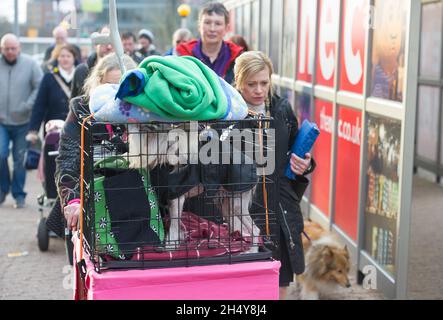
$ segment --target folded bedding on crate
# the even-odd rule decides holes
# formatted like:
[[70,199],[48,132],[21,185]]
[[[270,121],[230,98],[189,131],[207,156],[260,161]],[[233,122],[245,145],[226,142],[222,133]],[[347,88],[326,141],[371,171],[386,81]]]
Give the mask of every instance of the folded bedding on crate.
[[[248,107],[239,92],[224,80],[210,70],[198,73],[195,66],[198,60],[180,59],[178,63],[163,66],[159,63],[151,65],[159,69],[153,73],[161,75],[163,71],[168,74],[175,73],[168,78],[161,76],[148,75],[147,69],[142,68],[129,71],[123,77],[120,85],[107,83],[94,88],[91,92],[89,104],[90,109],[97,121],[105,122],[140,123],[154,121],[172,121],[213,120],[219,119],[228,120],[242,120],[248,115]],[[190,72],[183,74],[173,68],[181,64],[185,66],[194,65],[195,72]],[[180,82],[189,84],[184,89]],[[162,87],[170,88],[169,92]],[[163,57],[156,57],[157,60]],[[207,68],[203,64],[202,68]]]
[[200,121],[221,119],[228,120],[240,120],[245,118],[248,113],[247,105],[237,90],[226,82],[200,61],[192,57],[162,57],[155,56],[145,59],[138,69],[129,71],[123,76],[120,85],[104,84],[92,90],[90,100],[90,108],[98,121],[122,122],[175,121]]
[[96,120],[100,122],[129,123],[143,123],[153,121],[165,121],[166,119],[146,109],[134,105],[114,97],[119,89],[119,84],[104,84],[97,87],[91,91],[89,105],[91,113],[93,113]]
[[[128,102],[142,107],[168,119],[197,120],[221,119],[227,112],[227,100],[217,76],[210,68],[194,57],[185,57],[171,56],[167,57],[153,56],[144,60],[136,70],[130,71],[123,77],[117,97]],[[134,81],[133,73],[141,73]]]

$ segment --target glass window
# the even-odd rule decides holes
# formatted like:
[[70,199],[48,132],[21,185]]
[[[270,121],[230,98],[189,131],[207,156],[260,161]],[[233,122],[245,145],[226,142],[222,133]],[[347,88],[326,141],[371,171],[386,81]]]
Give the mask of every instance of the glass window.
[[319,128],[321,133],[316,141],[312,154],[317,163],[321,163],[321,165],[316,168],[312,175],[312,202],[326,217],[330,216],[329,206],[330,196],[331,162],[331,154],[333,138],[333,103],[319,99],[315,99],[315,112],[314,119]]
[[252,14],[251,18],[252,22],[251,31],[251,39],[249,44],[251,50],[258,50],[259,48],[259,40],[260,20],[260,1],[257,0],[252,3]]
[[282,0],[272,0],[272,12],[271,27],[270,50],[270,57],[273,63],[274,71],[275,74],[279,74],[280,50],[280,37],[282,26]]
[[383,268],[392,274],[395,274],[395,266],[397,230],[397,224],[399,212],[399,202],[400,198],[399,187],[399,166],[401,142],[401,121],[390,119],[379,116],[368,115],[368,124],[366,184],[365,223],[365,243],[364,248]]
[[312,82],[312,78],[314,66],[315,51],[316,27],[315,29],[317,13],[316,5],[318,2],[310,0],[299,0],[298,41],[298,55],[297,80],[304,81],[310,83]]
[[[441,153],[440,157],[441,161],[441,165],[443,165],[443,126],[442,128],[442,132],[440,132],[440,138],[441,142],[440,140],[441,146]],[[443,111],[441,115],[442,117],[442,124],[443,122]],[[441,104],[440,107],[443,108],[443,104]],[[443,94],[442,96],[442,102],[443,100]]]
[[296,0],[284,0],[283,5],[283,18],[284,22],[282,50],[282,67],[281,74],[285,77],[292,78],[294,77],[296,48],[296,19],[294,19],[294,15],[296,11],[296,7],[297,3]]
[[235,30],[236,34],[238,34],[242,35],[243,33],[243,7],[241,6],[236,8],[235,17]]
[[243,33],[242,35],[246,41],[249,47],[250,44],[251,34],[251,4],[249,3],[244,6],[244,16]]
[[296,113],[294,107],[294,91],[291,89],[285,87],[281,87],[280,90],[280,97],[283,98],[287,99],[291,105],[293,109],[295,115]]
[[370,91],[370,95],[379,98],[403,102],[403,89],[405,77],[405,46],[407,14],[406,6],[407,2],[403,0],[377,0],[375,3],[375,13],[376,19],[372,42],[373,47],[372,52],[372,78]]
[[434,79],[438,79],[440,77],[441,61],[441,48],[442,16],[442,2],[435,3],[423,4],[422,18],[421,35],[420,58],[420,76]]
[[358,94],[363,94],[363,82],[365,74],[364,63],[366,56],[366,47],[365,40],[368,28],[362,23],[356,23],[367,18],[367,9],[369,5],[369,0],[344,0],[342,3],[342,25],[341,38],[340,71],[340,90],[348,91]]
[[262,0],[261,3],[260,35],[260,48],[259,46],[260,51],[265,52],[263,53],[269,54],[268,41],[270,34],[270,20],[271,4],[270,0]]
[[339,23],[339,18],[340,0],[321,0],[319,3],[319,8],[320,16],[317,25],[318,30],[317,53],[317,63],[316,82],[321,85],[330,87],[334,86],[335,69],[337,46],[337,38]]
[[352,240],[357,241],[358,227],[359,194],[360,186],[359,180],[360,176],[360,154],[362,138],[362,112],[357,110],[340,106],[338,117],[338,128],[337,151],[335,189],[335,210],[334,208],[335,216],[334,221]]
[[233,9],[229,11],[229,21],[228,34],[231,35],[236,33],[236,29],[235,31],[236,25],[236,11],[237,10]]
[[417,142],[416,149],[417,155],[431,161],[437,161],[438,128],[438,119],[437,115],[439,114],[439,101],[440,89],[426,86],[419,86],[419,98],[417,118]]

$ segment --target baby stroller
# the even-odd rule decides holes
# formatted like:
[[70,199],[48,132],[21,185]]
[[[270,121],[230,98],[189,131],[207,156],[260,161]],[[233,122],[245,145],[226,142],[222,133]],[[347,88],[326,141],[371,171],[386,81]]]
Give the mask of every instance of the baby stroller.
[[[45,126],[46,133],[42,149],[38,171],[38,175],[43,187],[44,191],[37,199],[39,206],[40,217],[37,234],[38,246],[41,252],[48,251],[50,238],[62,237],[63,235],[50,230],[47,225],[47,218],[44,212],[51,210],[56,206],[57,196],[57,189],[54,177],[56,165],[55,160],[58,154],[58,150],[61,130],[63,126],[64,121],[60,120],[50,120]],[[72,246],[67,242],[67,251],[70,263],[72,260]]]

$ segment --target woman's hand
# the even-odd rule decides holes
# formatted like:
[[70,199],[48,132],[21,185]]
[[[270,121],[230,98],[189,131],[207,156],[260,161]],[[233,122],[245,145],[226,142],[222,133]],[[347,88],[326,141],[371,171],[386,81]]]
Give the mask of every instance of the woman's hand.
[[294,154],[292,154],[290,162],[292,172],[299,176],[303,175],[303,173],[307,171],[307,170],[311,164],[311,159],[312,157],[310,153],[306,153],[305,158],[306,159],[303,159]]
[[78,203],[74,203],[68,205],[64,207],[64,215],[67,222],[67,226],[70,230],[75,231],[77,230],[77,227],[80,210],[80,204]]
[[31,144],[35,144],[39,140],[38,133],[37,131],[29,131],[25,138],[25,140],[31,143]]

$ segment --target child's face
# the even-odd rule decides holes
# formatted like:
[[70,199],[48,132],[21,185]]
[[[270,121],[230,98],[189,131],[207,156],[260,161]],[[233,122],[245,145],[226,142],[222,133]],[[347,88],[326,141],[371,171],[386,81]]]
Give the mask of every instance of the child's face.
[[402,10],[403,5],[402,0],[389,0],[381,7],[383,7],[380,18],[381,19],[378,31],[381,35],[379,44],[380,48],[379,54],[382,59],[397,59],[399,55],[402,43],[402,31],[404,23],[404,10]]

